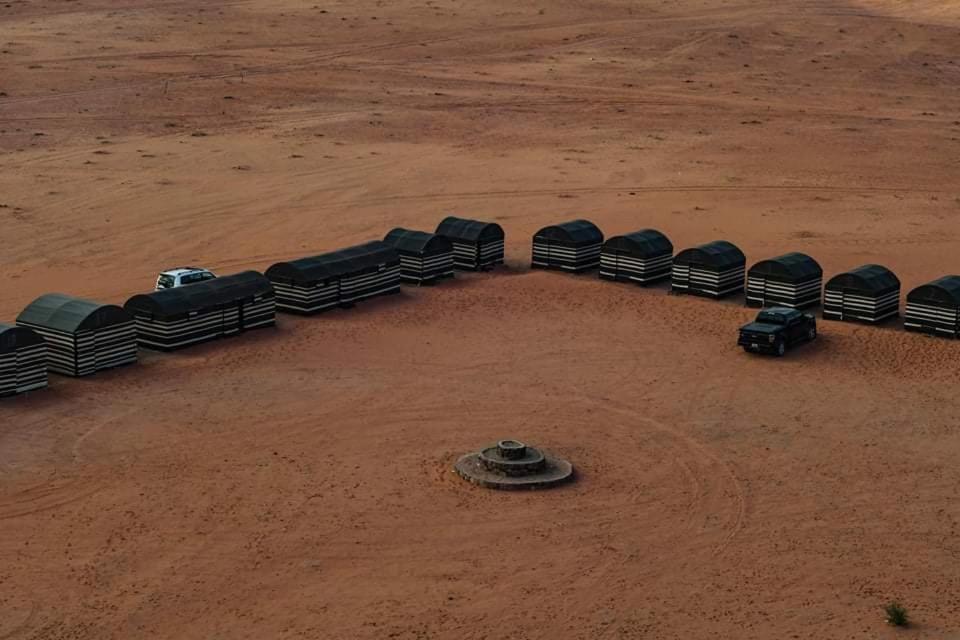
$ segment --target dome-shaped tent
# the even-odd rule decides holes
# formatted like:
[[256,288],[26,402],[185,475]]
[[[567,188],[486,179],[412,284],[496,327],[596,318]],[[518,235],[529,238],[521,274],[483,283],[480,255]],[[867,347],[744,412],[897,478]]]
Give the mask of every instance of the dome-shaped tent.
[[655,229],[646,229],[609,238],[602,247],[599,277],[611,280],[633,282],[643,285],[670,276],[673,254],[673,245],[665,235]]
[[824,287],[823,314],[824,319],[876,323],[897,316],[899,311],[901,285],[899,280],[893,272],[881,265],[867,264],[837,275],[831,278]]
[[533,236],[532,259],[531,268],[540,268],[570,271],[576,273],[596,268],[599,264],[602,245],[604,237],[599,228],[590,221],[580,219],[542,228]]
[[42,336],[31,329],[0,323],[0,397],[15,395],[47,386],[47,351],[46,344]]
[[275,295],[270,281],[263,275],[255,271],[248,271],[204,281],[132,296],[123,307],[134,317],[138,343],[146,347],[161,350],[173,350],[247,330],[275,325]]
[[955,338],[960,337],[960,276],[948,275],[911,290],[907,295],[904,326],[908,331],[914,331]]
[[326,310],[336,306],[347,307],[363,300],[400,291],[400,257],[394,248],[380,241],[375,241],[327,253],[274,264],[265,273],[275,289],[278,309],[292,313],[311,314]]
[[395,228],[385,235],[384,242],[394,248],[400,256],[402,281],[418,284],[431,284],[440,279],[454,276],[454,251],[452,242],[443,236],[422,231]]
[[455,268],[467,270],[486,270],[504,262],[504,232],[499,224],[448,216],[437,227],[436,234],[449,240],[453,246]]
[[719,240],[683,250],[674,257],[671,284],[671,288],[674,293],[685,293],[707,297],[718,298],[743,290],[746,258],[740,249],[728,241]]
[[41,335],[47,343],[48,370],[70,376],[86,376],[101,370],[137,362],[137,348],[133,321],[128,313],[118,306],[95,302],[57,293],[43,295],[36,299],[21,312],[16,321],[17,325],[32,329]]
[[808,255],[796,251],[774,258],[761,261],[752,266],[747,274],[746,297],[747,305],[756,307],[777,306],[795,308],[799,309],[819,304],[821,299],[822,278],[823,272],[819,264]]

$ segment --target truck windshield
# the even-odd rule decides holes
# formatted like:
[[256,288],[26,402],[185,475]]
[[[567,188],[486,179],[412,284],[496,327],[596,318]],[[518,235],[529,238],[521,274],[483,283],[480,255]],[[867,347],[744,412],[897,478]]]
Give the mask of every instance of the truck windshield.
[[174,286],[175,281],[173,277],[169,275],[164,274],[159,276],[157,283],[157,288],[170,288]]
[[767,312],[761,312],[757,318],[757,322],[771,324],[782,325],[786,324],[786,318],[780,314]]

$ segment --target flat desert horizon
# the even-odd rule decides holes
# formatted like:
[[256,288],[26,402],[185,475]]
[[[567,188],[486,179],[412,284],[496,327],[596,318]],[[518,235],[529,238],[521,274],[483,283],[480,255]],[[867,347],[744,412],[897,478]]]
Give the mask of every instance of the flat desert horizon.
[[[829,276],[870,262],[887,266],[909,289],[960,270],[960,4],[945,1],[351,0],[9,0],[0,7],[0,321],[10,322],[38,295],[57,291],[114,304],[151,289],[159,270],[192,263],[226,274],[378,239],[395,226],[431,230],[448,214],[497,222],[507,231],[505,266],[312,317],[278,316],[278,326],[172,353],[140,351],[140,363],[80,379],[51,376],[49,389],[0,402],[0,639],[617,639],[960,638],[960,410],[957,342],[904,332],[901,319],[879,327],[819,320],[820,338],[780,359],[745,354],[736,346],[737,328],[756,314],[737,297],[718,302],[530,268],[530,237],[541,227],[575,218],[589,218],[609,237],[649,227],[663,231],[678,249],[723,238],[742,248],[749,264],[791,251],[809,253]],[[451,469],[460,455],[502,438],[517,438],[571,460],[577,482],[543,492],[495,492],[465,483]],[[914,624],[905,631],[886,624],[883,607],[893,600],[906,606]]]

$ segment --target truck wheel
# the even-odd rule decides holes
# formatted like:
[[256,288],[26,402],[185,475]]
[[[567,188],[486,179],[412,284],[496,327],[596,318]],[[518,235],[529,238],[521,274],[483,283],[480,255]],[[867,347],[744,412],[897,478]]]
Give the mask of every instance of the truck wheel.
[[779,340],[776,344],[776,356],[780,357],[784,356],[786,352],[786,346],[784,340]]
[[815,327],[813,327],[808,330],[808,341],[812,342],[813,341],[815,340],[817,335],[817,331]]

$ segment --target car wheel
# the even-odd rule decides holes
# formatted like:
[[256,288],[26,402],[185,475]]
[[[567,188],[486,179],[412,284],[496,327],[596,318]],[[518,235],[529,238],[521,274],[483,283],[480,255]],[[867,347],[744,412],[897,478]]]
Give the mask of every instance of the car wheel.
[[812,342],[816,338],[817,334],[817,331],[815,327],[809,329],[808,334],[808,340]]
[[784,340],[779,340],[776,345],[776,356],[780,357],[784,356],[786,352],[786,346]]

